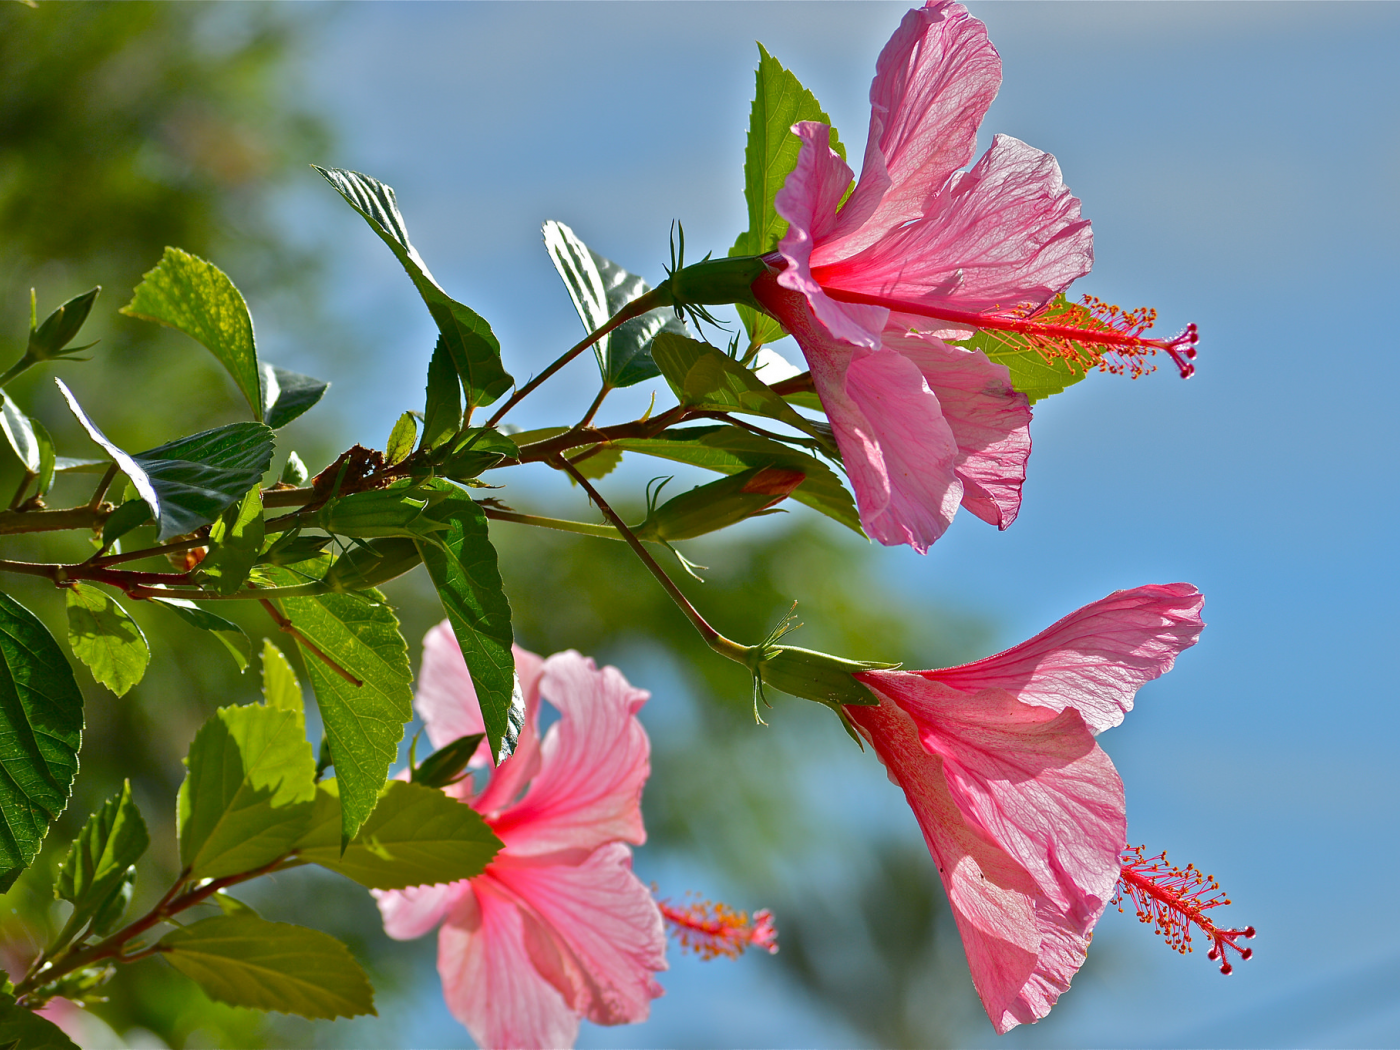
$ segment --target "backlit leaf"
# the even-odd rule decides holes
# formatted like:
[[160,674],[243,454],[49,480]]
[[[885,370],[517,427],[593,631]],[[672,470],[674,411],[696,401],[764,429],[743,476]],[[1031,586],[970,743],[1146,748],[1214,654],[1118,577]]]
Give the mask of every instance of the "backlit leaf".
[[93,585],[73,582],[65,591],[69,642],[75,656],[89,668],[95,680],[121,697],[143,677],[150,660],[149,646],[141,629],[113,597]]
[[274,923],[246,913],[210,917],[166,934],[158,944],[165,959],[178,971],[194,980],[211,998],[230,1005],[328,1019],[375,1013],[372,988],[363,970],[342,942],[320,931],[284,923]]
[[145,853],[150,841],[146,823],[132,798],[130,782],[126,781],[121,792],[108,800],[90,816],[61,865],[55,885],[55,896],[74,905],[74,911],[67,923],[75,932],[106,903],[113,893],[120,889],[131,867]]
[[210,633],[226,647],[241,672],[245,670],[251,657],[251,643],[243,629],[237,624],[205,610],[190,600],[170,598],[150,598],[150,603],[166,608],[192,626]]
[[38,853],[49,825],[65,808],[78,766],[77,758],[83,725],[83,700],[69,663],[48,630],[33,614],[6,595],[0,594],[0,768],[4,774],[0,779],[0,893],[7,890]]
[[437,448],[458,432],[462,424],[462,405],[461,386],[444,340],[439,335],[430,362],[427,375],[422,447],[426,449]]
[[417,423],[412,413],[406,411],[400,417],[391,431],[385,447],[385,461],[390,465],[396,464],[412,453],[417,434]]
[[305,709],[301,686],[291,665],[283,653],[269,640],[265,638],[262,651],[262,689],[265,706],[278,710],[300,712]]
[[0,426],[7,440],[25,470],[36,475],[40,472],[40,443],[35,433],[32,422],[28,416],[16,406],[12,398],[0,395]]
[[262,550],[264,539],[264,520],[260,486],[254,486],[241,502],[228,507],[210,527],[208,552],[199,566],[202,583],[216,593],[226,595],[236,593],[247,578]]
[[158,266],[145,274],[130,303],[118,312],[178,329],[203,344],[230,373],[259,421],[265,418],[252,321],[243,297],[228,277],[214,264],[176,248],[167,247]]

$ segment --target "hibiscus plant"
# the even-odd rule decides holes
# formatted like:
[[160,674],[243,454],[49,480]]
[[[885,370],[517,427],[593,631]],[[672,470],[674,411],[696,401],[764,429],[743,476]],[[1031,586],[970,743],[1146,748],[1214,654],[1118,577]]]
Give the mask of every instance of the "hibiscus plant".
[[[907,14],[878,58],[859,180],[817,99],[762,49],[744,166],[749,225],[726,255],[686,265],[683,233],[654,286],[596,252],[559,221],[544,224],[544,244],[582,321],[585,338],[527,381],[517,381],[488,321],[444,290],[414,247],[393,190],[370,175],[329,167],[315,169],[398,258],[438,329],[422,406],[404,412],[380,449],[358,443],[312,473],[278,431],[318,403],[328,384],[262,360],[244,297],[217,265],[170,246],[120,312],[184,332],[223,364],[251,418],[132,452],[110,437],[80,374],[55,382],[88,443],[60,454],[45,425],[5,394],[0,425],[24,472],[0,520],[0,535],[66,531],[91,545],[67,561],[0,560],[0,571],[50,580],[64,598],[71,655],[118,698],[143,677],[152,653],[122,602],[149,602],[262,673],[262,702],[222,707],[192,735],[176,812],[180,873],[145,912],[128,908],[150,832],[129,786],[92,813],[57,865],[53,889],[67,918],[0,990],[0,1046],[72,1046],[46,1015],[56,1002],[94,1000],[116,967],[155,954],[222,1003],[326,1019],[374,1012],[372,984],[345,944],[318,930],[264,919],[228,889],[298,865],[319,864],[369,889],[393,938],[437,935],[446,1004],[481,1046],[571,1046],[581,1018],[610,1025],[644,1020],[666,965],[667,932],[706,957],[778,946],[773,915],[659,898],[631,872],[651,749],[638,715],[649,694],[573,650],[542,657],[516,647],[492,532],[532,526],[628,545],[713,651],[750,672],[756,722],[771,689],[820,703],[905,793],[951,905],[977,992],[997,1033],[1045,1017],[1085,959],[1094,926],[1108,905],[1129,903],[1182,951],[1199,935],[1226,973],[1254,930],[1217,926],[1208,913],[1225,901],[1212,881],[1127,844],[1123,785],[1096,735],[1122,722],[1140,685],[1165,673],[1200,634],[1203,598],[1190,584],[1145,585],[1097,600],[1008,651],[960,667],[907,671],[877,653],[829,655],[789,644],[790,618],[762,639],[726,638],[674,582],[699,571],[678,546],[795,501],[876,542],[928,551],[961,508],[1003,530],[1019,513],[1033,405],[1097,371],[1143,375],[1159,351],[1189,376],[1197,335],[1149,336],[1154,315],[1066,294],[1093,264],[1092,232],[1052,156],[1002,134],[973,162],[977,129],[1000,84],[1000,59],[982,24],[957,3],[933,0]],[[34,863],[73,786],[85,722],[74,663],[33,612],[0,593],[0,889]],[[572,359],[592,350],[600,382],[576,421],[522,432],[511,412]],[[719,476],[686,492],[648,484],[642,521],[628,521],[599,489],[624,455],[681,463]],[[395,611],[376,587],[423,565],[445,616],[428,634],[416,685]],[[74,358],[98,288],[32,320],[26,351],[0,378]],[[509,487],[513,467],[548,466],[576,485],[576,520],[531,514]],[[654,380],[674,397],[633,420],[600,422],[610,391]],[[286,638],[255,653],[242,628],[218,613],[226,602],[255,602]],[[415,706],[427,733],[394,771]],[[736,305],[744,331],[730,339],[709,310]],[[799,368],[768,345],[789,334],[805,362]],[[323,734],[311,740],[300,666]]]

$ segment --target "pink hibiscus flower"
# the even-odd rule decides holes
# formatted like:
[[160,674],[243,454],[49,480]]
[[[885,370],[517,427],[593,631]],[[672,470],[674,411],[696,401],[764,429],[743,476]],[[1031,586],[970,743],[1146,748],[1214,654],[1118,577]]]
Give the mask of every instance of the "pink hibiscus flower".
[[960,667],[918,672],[872,671],[856,674],[881,699],[879,706],[848,706],[844,709],[907,796],[937,866],[962,937],[974,984],[998,1033],[1046,1015],[1084,960],[1092,929],[1114,894],[1127,838],[1122,782],[1094,735],[1122,721],[1138,687],[1171,669],[1177,654],[1195,643],[1203,626],[1199,591],[1184,583],[1118,591],[1071,614],[1038,635],[1006,652]]
[[[376,893],[387,933],[400,940],[422,936],[440,923],[438,966],[448,1007],[481,1047],[565,1047],[574,1044],[580,1018],[607,1025],[645,1021],[651,1000],[664,992],[652,975],[666,968],[666,938],[661,914],[648,889],[632,874],[630,844],[646,840],[639,804],[649,769],[649,739],[635,715],[649,695],[629,685],[615,667],[600,668],[573,650],[544,659],[516,647],[515,661],[526,703],[526,721],[514,754],[492,771],[488,785],[474,796],[470,777],[447,789],[479,811],[505,846],[480,876],[463,882]],[[427,634],[416,704],[435,748],[484,729],[479,706],[462,654],[446,621]],[[558,709],[561,718],[541,738],[538,727],[541,697]]]
[[872,114],[861,179],[844,206],[839,205],[852,180],[852,169],[829,147],[829,126],[805,121],[792,127],[802,140],[799,160],[774,202],[789,228],[752,290],[759,303],[797,339],[835,433],[868,535],[887,545],[908,544],[923,553],[948,527],[959,505],[1004,530],[1018,513],[1029,448],[1029,401],[1012,387],[1008,371],[985,354],[946,343],[987,327],[1020,333],[1045,352],[1100,364],[1104,350],[1130,356],[1176,346],[1142,337],[1150,315],[1076,306],[1053,324],[1031,318],[1093,265],[1092,233],[1052,156],[1002,134],[969,171],[979,125],[1000,84],[1000,59],[982,24],[957,3],[931,0],[924,8],[910,11],[881,53],[870,93]]

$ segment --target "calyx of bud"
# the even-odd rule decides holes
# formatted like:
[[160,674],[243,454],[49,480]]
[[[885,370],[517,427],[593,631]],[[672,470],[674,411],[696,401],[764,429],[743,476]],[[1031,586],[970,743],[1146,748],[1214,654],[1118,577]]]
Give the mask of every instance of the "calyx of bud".
[[738,256],[730,258],[714,259],[707,258],[698,263],[676,269],[658,288],[678,308],[741,303],[761,312],[767,312],[758,302],[752,291],[752,283],[761,276],[772,271],[770,266],[760,256]]
[[648,515],[644,522],[633,530],[640,539],[664,543],[692,538],[725,528],[749,517],[764,513],[790,495],[805,479],[804,472],[784,467],[767,466],[752,468],[695,488],[674,497],[658,507],[654,503],[666,481],[649,495]]
[[853,677],[856,672],[893,668],[899,665],[883,662],[850,660],[798,647],[786,646],[760,647],[762,652],[753,669],[756,676],[761,682],[793,695],[834,707],[849,705],[877,706],[880,701],[866,686]]
[[322,582],[332,590],[338,592],[360,591],[376,587],[409,571],[422,561],[421,552],[414,540],[404,537],[388,537],[367,540],[345,552],[331,565]]

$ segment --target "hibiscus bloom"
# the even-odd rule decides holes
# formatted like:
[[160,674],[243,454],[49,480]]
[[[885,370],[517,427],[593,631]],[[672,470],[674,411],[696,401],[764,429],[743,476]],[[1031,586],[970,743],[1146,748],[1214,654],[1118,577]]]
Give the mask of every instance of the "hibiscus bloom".
[[[648,889],[633,875],[629,845],[646,840],[639,802],[649,771],[649,741],[636,715],[649,693],[631,687],[615,667],[600,668],[573,650],[544,659],[516,647],[515,661],[526,703],[526,720],[515,753],[493,770],[485,788],[475,795],[470,777],[447,789],[479,812],[505,845],[480,876],[467,881],[376,893],[388,934],[399,939],[417,938],[440,924],[438,966],[448,1007],[482,1047],[571,1047],[581,1018],[608,1025],[645,1021],[651,1000],[663,993],[652,974],[665,969],[666,938],[661,914]],[[451,628],[445,621],[427,633],[416,704],[435,748],[484,729],[472,681]],[[538,727],[540,698],[548,700],[561,716],[541,738]]]
[[924,8],[910,11],[880,55],[870,94],[872,113],[861,179],[844,206],[839,206],[853,179],[850,167],[829,147],[829,126],[805,121],[792,127],[802,140],[798,163],[775,198],[776,211],[790,223],[767,272],[752,285],[755,298],[798,340],[842,453],[867,533],[884,544],[909,544],[922,553],[946,530],[958,506],[1005,530],[1018,512],[1030,443],[1028,400],[1011,386],[1008,370],[977,351],[952,346],[942,338],[966,338],[998,313],[1018,324],[1092,267],[1092,233],[1052,156],[1001,134],[971,170],[961,171],[972,159],[977,129],[1001,82],[1000,59],[982,24],[957,3],[931,0]]
[[1127,836],[1122,782],[1094,734],[1121,722],[1139,686],[1171,669],[1177,654],[1195,643],[1202,628],[1202,596],[1189,584],[1171,584],[1122,590],[1079,610],[1007,652],[959,667],[918,672],[872,671],[856,674],[880,699],[879,706],[846,706],[845,711],[887,768],[890,779],[904,790],[936,863],[961,935],[975,986],[998,1033],[1045,1016],[1082,964],[1093,927],[1114,893]]

